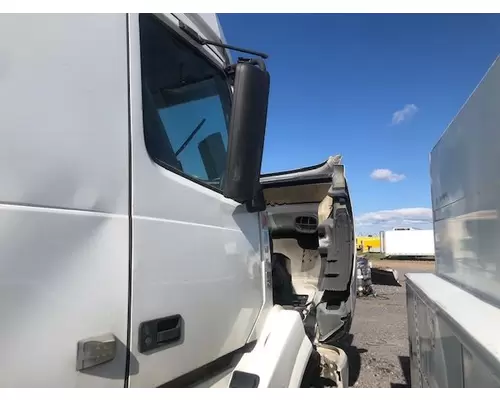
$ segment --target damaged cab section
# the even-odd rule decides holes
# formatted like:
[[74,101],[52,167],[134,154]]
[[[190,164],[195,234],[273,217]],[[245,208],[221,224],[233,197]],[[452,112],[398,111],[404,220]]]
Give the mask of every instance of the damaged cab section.
[[315,166],[282,172],[263,175],[261,181],[269,218],[269,231],[271,239],[273,290],[274,303],[300,311],[309,337],[314,341],[321,344],[333,343],[339,340],[349,331],[354,310],[356,295],[355,268],[355,244],[352,207],[343,165],[340,156],[333,156],[323,163]]

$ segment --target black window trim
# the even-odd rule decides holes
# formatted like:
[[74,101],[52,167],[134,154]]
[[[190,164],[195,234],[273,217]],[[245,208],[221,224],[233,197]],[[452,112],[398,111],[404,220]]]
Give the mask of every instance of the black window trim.
[[[164,29],[178,39],[192,51],[201,57],[215,69],[218,71],[226,84],[229,98],[229,107],[232,108],[233,93],[227,76],[223,68],[211,59],[210,55],[191,43],[191,41],[185,37],[157,14],[153,13],[141,13],[144,14],[148,14],[158,21]],[[148,146],[146,144],[146,151],[150,159],[158,166],[170,172],[174,173],[199,185],[220,194],[224,194],[222,188],[211,185],[205,181],[196,178],[171,166],[157,157],[151,154],[147,149]],[[144,140],[146,140],[146,133],[143,122],[143,132]],[[139,36],[140,34],[140,13],[138,17],[139,21]],[[144,104],[141,92],[141,108]],[[227,127],[228,141],[229,139],[229,124]],[[139,46],[140,53],[142,50],[141,46]],[[142,84],[142,73],[141,75],[141,86]],[[225,107],[223,103],[221,107]],[[142,114],[141,118],[145,118]],[[237,203],[241,203],[235,200]]]

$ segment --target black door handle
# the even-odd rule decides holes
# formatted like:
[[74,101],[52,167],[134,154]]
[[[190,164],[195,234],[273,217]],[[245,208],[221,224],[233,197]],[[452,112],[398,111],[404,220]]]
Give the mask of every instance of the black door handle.
[[180,342],[182,338],[183,324],[183,319],[179,314],[167,317],[144,322],[141,323],[139,327],[139,351],[143,353],[165,346]]

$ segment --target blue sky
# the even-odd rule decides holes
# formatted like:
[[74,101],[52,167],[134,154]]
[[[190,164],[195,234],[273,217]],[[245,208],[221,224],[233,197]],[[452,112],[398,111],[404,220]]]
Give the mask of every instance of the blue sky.
[[431,216],[430,206],[429,153],[433,146],[500,52],[500,15],[349,14],[218,14],[228,43],[266,52],[271,55],[267,63],[271,76],[271,90],[263,168],[264,172],[302,167],[324,161],[329,155],[342,154],[347,173],[356,216],[358,233],[370,233],[397,225],[410,225],[423,228],[430,226]]

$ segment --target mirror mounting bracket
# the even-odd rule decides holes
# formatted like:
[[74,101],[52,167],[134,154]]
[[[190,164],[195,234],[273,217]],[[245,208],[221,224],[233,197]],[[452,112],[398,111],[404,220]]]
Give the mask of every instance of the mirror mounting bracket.
[[249,58],[239,57],[237,63],[229,65],[229,66],[225,68],[225,72],[227,77],[233,81],[234,81],[236,70],[237,65],[245,63],[246,64],[256,65],[263,71],[267,71],[266,66],[263,60],[264,59],[259,58],[253,59]]
[[251,213],[257,212],[261,212],[265,211],[267,207],[262,188],[259,184],[259,189],[257,190],[253,199],[252,200],[245,203],[248,212]]

